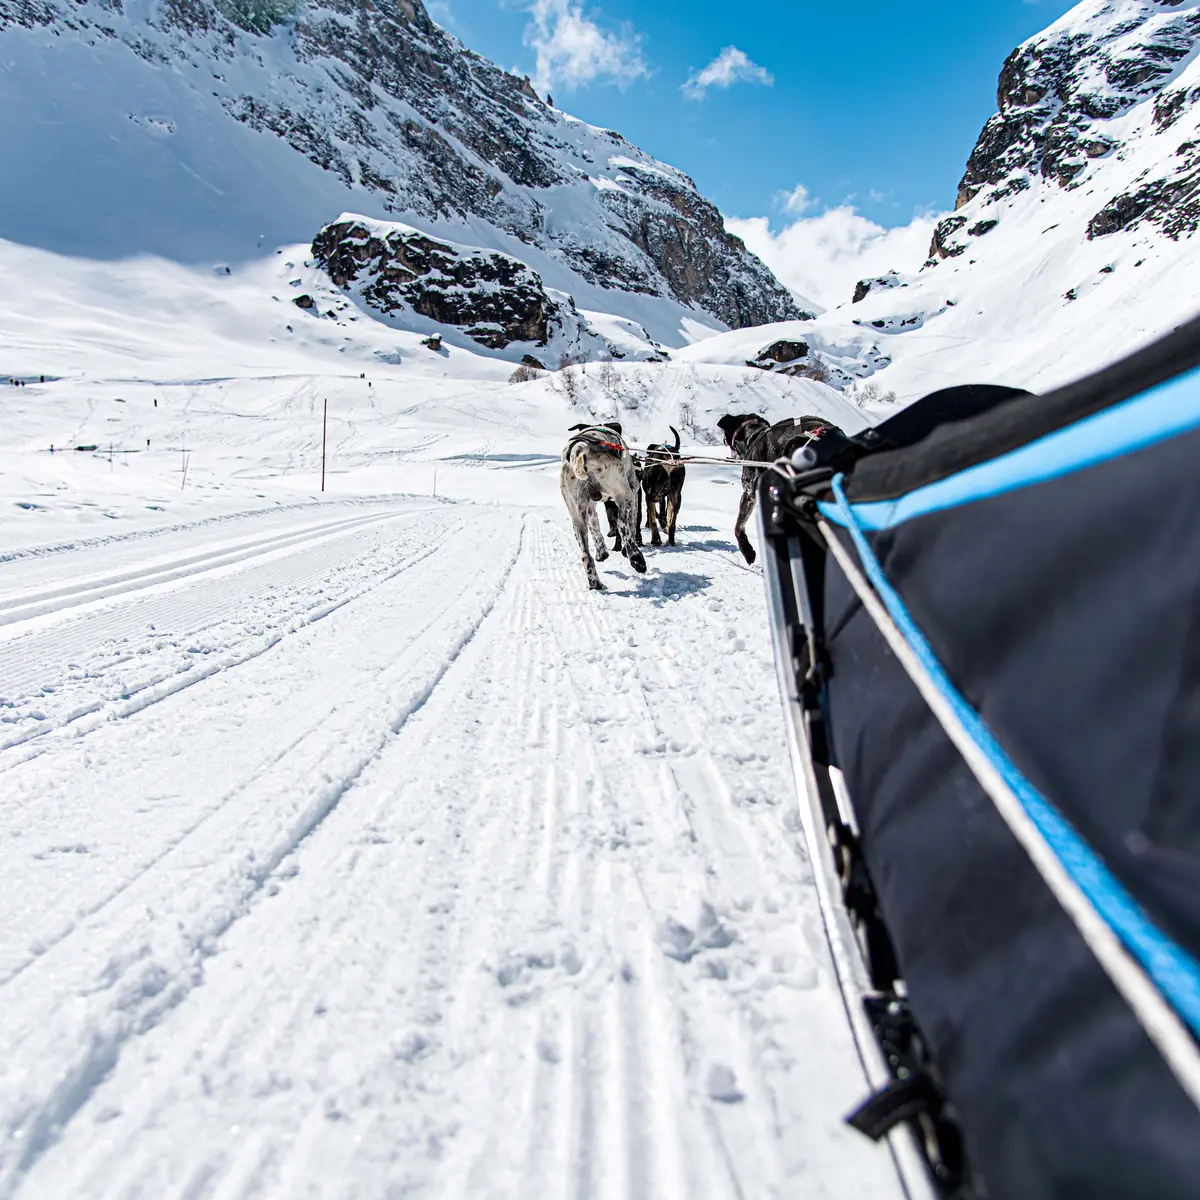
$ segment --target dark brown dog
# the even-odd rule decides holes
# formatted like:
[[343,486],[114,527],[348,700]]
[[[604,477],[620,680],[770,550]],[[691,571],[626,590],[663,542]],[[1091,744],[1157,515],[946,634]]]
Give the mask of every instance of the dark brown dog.
[[678,432],[673,426],[668,426],[674,436],[674,447],[654,443],[646,448],[645,459],[641,474],[641,485],[647,509],[647,523],[651,533],[651,546],[661,546],[660,524],[666,532],[668,544],[674,547],[677,517],[680,511],[686,468],[679,455],[681,440]]
[[[758,414],[725,415],[718,423],[727,445],[737,459],[771,463],[781,458],[789,458],[798,449],[828,432],[842,432],[825,419],[813,416],[802,416],[771,425]],[[745,533],[745,527],[754,508],[757,484],[762,468],[747,466],[742,471],[742,493],[735,529],[735,539],[747,562],[754,563],[756,554]]]

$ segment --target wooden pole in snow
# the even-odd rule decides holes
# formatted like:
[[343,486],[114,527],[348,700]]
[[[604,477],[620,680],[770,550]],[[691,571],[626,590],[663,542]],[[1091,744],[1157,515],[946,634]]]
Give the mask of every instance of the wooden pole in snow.
[[327,398],[324,401],[323,430],[322,451],[322,464],[321,491],[325,492],[326,460],[327,430],[327,419],[328,403]]

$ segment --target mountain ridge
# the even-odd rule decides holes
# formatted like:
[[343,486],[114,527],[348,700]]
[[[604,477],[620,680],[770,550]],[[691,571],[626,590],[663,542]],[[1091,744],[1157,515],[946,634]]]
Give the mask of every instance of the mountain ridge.
[[[243,182],[222,169],[221,156],[281,160],[277,148],[239,140],[231,126],[273,138],[323,172],[316,180],[296,161],[282,167],[289,178],[273,190],[305,188],[321,198],[305,221],[265,235],[278,244],[311,236],[343,210],[405,222],[464,243],[482,244],[490,226],[494,249],[541,254],[529,264],[546,275],[546,259],[563,268],[550,284],[574,293],[577,279],[595,291],[663,299],[734,328],[801,315],[791,295],[724,225],[720,214],[684,173],[654,159],[613,131],[598,129],[547,106],[525,80],[502,70],[435,25],[420,0],[319,0],[298,5],[205,0],[94,0],[75,6],[52,0],[0,0],[0,36],[8,45],[9,100],[24,96],[26,138],[10,132],[3,156],[27,179],[49,181],[33,191],[45,194],[65,178],[26,144],[39,134],[72,138],[63,126],[94,127],[97,141],[126,148],[133,125],[159,144],[116,155],[114,170],[137,176],[145,162],[226,194],[270,187],[272,172],[250,161],[246,170],[260,179]],[[95,78],[52,95],[22,60],[46,55],[45,35],[92,51]],[[88,189],[99,204],[118,192],[98,169],[87,174]],[[0,231],[30,223],[12,197],[0,210]],[[271,219],[259,197],[249,203],[248,228]],[[188,187],[175,180],[167,200],[189,198]],[[206,142],[206,153],[189,153],[188,137]],[[281,209],[303,199],[280,197]]]

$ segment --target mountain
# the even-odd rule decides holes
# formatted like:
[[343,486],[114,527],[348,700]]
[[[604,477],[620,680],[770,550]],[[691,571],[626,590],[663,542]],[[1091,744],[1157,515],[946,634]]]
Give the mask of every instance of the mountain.
[[999,112],[988,122],[970,158],[958,192],[957,213],[939,224],[931,254],[942,259],[967,253],[972,240],[992,231],[1002,218],[1000,207],[1041,181],[1065,193],[1097,198],[1085,230],[1090,241],[1141,228],[1153,229],[1176,241],[1194,233],[1200,220],[1200,141],[1196,137],[1200,115],[1200,68],[1196,62],[1200,38],[1200,4],[1192,0],[1090,0],[1011,54],[1001,73],[998,92]]
[[[805,343],[816,362],[837,351],[836,365],[860,398],[878,393],[904,401],[963,382],[999,382],[1043,390],[1095,370],[1178,326],[1200,311],[1197,225],[1200,220],[1200,0],[1086,0],[1011,53],[1000,72],[997,113],[988,121],[968,159],[953,210],[937,222],[926,262],[898,262],[890,273],[862,280],[842,304],[809,323],[776,325],[755,338],[749,330],[722,335],[688,349],[689,360],[713,363],[753,360],[779,338]],[[830,382],[841,382],[827,361],[820,364]]]
[[723,224],[721,216],[687,176],[645,154],[615,132],[590,126],[543,103],[529,84],[470,51],[432,21],[420,0],[144,0],[0,0],[0,101],[9,117],[0,130],[0,157],[9,181],[0,198],[0,236],[27,245],[99,259],[151,253],[182,262],[243,261],[266,248],[308,240],[343,211],[397,221],[452,241],[511,254],[587,308],[623,314],[676,341],[686,321],[737,328],[801,315],[789,293]]

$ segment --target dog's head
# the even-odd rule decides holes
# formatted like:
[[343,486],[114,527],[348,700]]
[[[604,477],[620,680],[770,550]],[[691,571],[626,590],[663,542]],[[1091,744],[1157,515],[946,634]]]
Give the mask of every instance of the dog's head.
[[745,443],[746,438],[759,428],[769,428],[768,423],[760,416],[756,414],[741,414],[737,415],[725,415],[718,422],[718,428],[722,431],[726,444],[735,454],[739,453],[738,442]]

